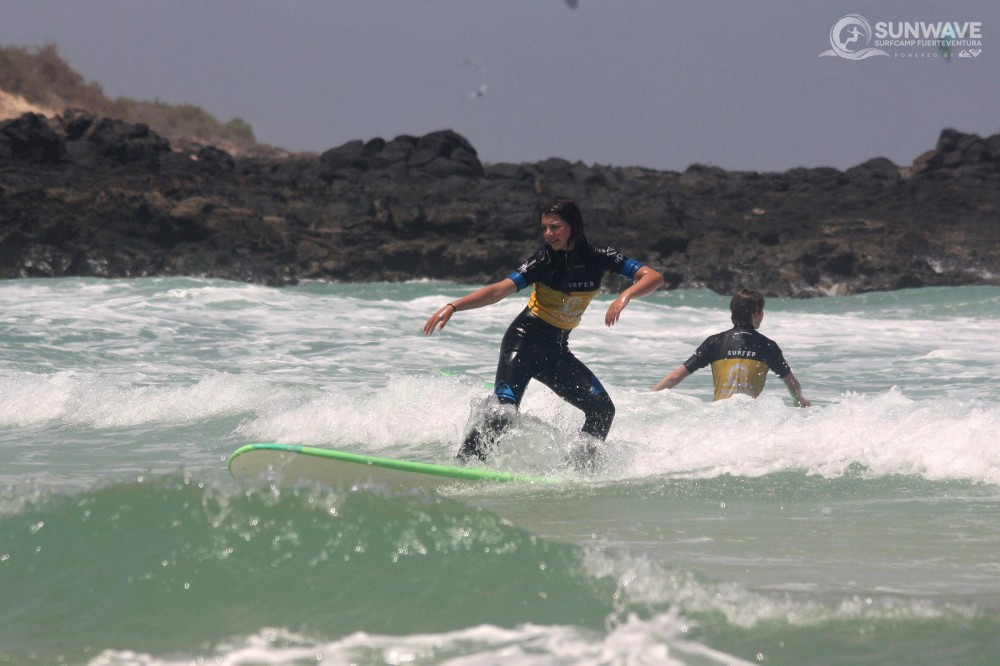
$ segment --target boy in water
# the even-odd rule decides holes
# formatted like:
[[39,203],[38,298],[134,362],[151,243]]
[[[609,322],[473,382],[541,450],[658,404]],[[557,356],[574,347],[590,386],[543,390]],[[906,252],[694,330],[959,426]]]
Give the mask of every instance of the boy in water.
[[755,398],[762,392],[768,370],[772,371],[783,380],[798,406],[807,407],[812,403],[802,395],[801,386],[786,362],[777,344],[757,331],[763,318],[764,298],[759,292],[744,289],[735,293],[730,303],[731,319],[734,325],[732,329],[711,336],[704,341],[687,361],[662,379],[653,387],[653,391],[672,388],[693,372],[710,364],[713,374],[715,400],[726,399],[737,393],[749,395]]

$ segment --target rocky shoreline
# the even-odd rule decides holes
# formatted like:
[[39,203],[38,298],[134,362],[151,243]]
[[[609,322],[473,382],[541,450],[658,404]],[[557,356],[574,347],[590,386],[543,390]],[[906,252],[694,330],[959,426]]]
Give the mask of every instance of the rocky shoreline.
[[397,281],[426,278],[477,284],[503,277],[541,244],[535,208],[552,195],[571,196],[582,206],[590,239],[608,243],[662,271],[670,288],[708,288],[724,294],[747,285],[773,296],[804,297],[943,285],[1000,284],[1000,134],[985,138],[945,129],[934,147],[905,168],[879,157],[842,172],[833,168],[795,169],[782,173],[731,172],[697,164],[679,173],[628,167],[590,166],[554,158],[539,163],[483,165],[468,140],[451,131],[350,143],[319,154],[234,156],[215,146],[176,147],[143,126],[69,111],[56,119],[31,113],[0,123],[0,278],[94,276],[109,278],[180,275],[286,285],[302,281]]

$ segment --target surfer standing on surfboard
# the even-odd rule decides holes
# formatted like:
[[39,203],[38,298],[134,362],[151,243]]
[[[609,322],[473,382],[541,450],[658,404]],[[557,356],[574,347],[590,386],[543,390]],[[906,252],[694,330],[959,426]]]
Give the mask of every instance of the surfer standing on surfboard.
[[[568,335],[579,323],[586,308],[599,291],[603,276],[610,271],[635,281],[608,306],[604,323],[612,328],[631,299],[652,293],[664,283],[660,273],[637,261],[627,258],[612,247],[591,244],[585,237],[581,212],[573,200],[558,197],[540,208],[539,215],[545,245],[503,280],[478,289],[438,309],[427,321],[423,329],[426,336],[443,328],[457,312],[491,305],[530,285],[534,287],[526,307],[510,325],[502,340],[494,387],[494,395],[499,405],[519,406],[531,379],[537,379],[586,415],[582,431],[602,442],[609,432],[615,413],[614,404],[599,380],[568,348]],[[509,411],[494,408],[466,437],[457,455],[459,460],[466,461],[474,457],[484,461],[492,444],[510,425]],[[597,452],[597,446],[589,442],[580,463],[588,466]]]
[[757,331],[763,319],[765,300],[761,292],[743,289],[735,293],[730,302],[732,329],[711,336],[704,341],[690,358],[654,385],[652,391],[672,388],[696,370],[711,364],[715,389],[714,400],[722,400],[737,394],[746,394],[755,398],[762,392],[768,371],[773,371],[785,383],[797,406],[810,407],[812,402],[802,395],[801,386],[785,360],[781,350],[777,344]]

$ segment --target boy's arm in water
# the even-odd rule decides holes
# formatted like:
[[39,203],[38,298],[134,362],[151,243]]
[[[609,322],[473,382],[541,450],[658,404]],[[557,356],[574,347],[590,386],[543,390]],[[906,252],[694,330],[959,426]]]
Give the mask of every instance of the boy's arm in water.
[[782,378],[789,392],[794,399],[797,406],[804,407],[810,407],[812,402],[802,395],[801,386],[799,382],[795,377],[793,373],[789,371],[789,374]]
[[692,373],[683,365],[681,365],[663,378],[650,390],[657,391],[665,389],[670,389],[676,386],[685,378]]

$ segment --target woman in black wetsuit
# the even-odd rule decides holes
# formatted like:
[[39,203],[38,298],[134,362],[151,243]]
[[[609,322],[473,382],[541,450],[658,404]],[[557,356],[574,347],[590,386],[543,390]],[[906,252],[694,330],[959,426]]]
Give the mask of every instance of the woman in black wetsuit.
[[[613,248],[590,244],[584,235],[582,215],[573,200],[561,198],[550,201],[538,211],[545,245],[506,278],[475,291],[440,308],[427,321],[423,330],[427,336],[443,328],[456,312],[491,305],[530,285],[533,290],[526,307],[511,324],[503,338],[494,386],[495,397],[500,404],[519,406],[530,379],[537,379],[565,400],[586,413],[582,431],[600,440],[606,439],[616,408],[598,379],[568,348],[569,332],[579,324],[583,313],[600,288],[604,274],[613,271],[635,281],[610,304],[605,316],[606,326],[613,327],[630,300],[653,292],[664,283],[661,274],[637,261],[629,259]],[[510,425],[502,411],[497,411],[472,429],[458,453],[458,458],[464,461],[474,456],[485,461],[491,441]],[[596,447],[587,447],[590,454],[596,453]]]

